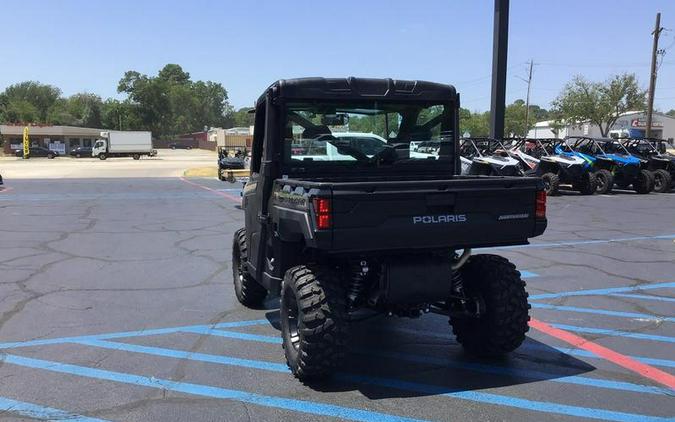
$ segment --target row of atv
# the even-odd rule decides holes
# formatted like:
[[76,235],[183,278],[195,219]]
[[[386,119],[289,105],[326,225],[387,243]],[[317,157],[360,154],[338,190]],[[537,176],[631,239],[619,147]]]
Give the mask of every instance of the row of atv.
[[460,147],[462,170],[462,174],[512,176],[516,175],[540,176],[544,183],[548,195],[558,195],[561,185],[571,185],[573,189],[585,195],[596,193],[604,194],[611,193],[615,186],[621,189],[631,188],[639,194],[646,194],[653,191],[661,193],[668,192],[674,187],[673,182],[675,175],[675,156],[665,153],[664,141],[652,139],[616,139],[581,137],[568,137],[564,139],[529,139],[513,138],[501,140],[489,138],[462,138]]

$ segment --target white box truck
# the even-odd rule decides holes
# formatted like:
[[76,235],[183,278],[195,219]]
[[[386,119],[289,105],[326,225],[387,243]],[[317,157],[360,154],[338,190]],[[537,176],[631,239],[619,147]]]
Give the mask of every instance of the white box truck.
[[104,160],[109,157],[131,157],[138,161],[142,155],[155,156],[158,152],[152,148],[152,141],[151,132],[147,131],[105,131],[100,133],[101,138],[97,139],[92,150],[92,157],[97,157],[102,160]]

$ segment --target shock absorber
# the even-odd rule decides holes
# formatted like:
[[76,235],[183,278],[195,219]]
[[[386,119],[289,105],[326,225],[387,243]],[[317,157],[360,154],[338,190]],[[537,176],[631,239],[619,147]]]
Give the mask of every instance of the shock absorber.
[[362,296],[362,294],[365,288],[365,280],[368,274],[369,269],[368,266],[367,261],[363,260],[358,263],[354,263],[351,267],[352,280],[349,287],[348,298],[348,303],[350,308],[355,308]]
[[456,270],[452,273],[451,285],[452,295],[458,297],[463,298],[465,297],[463,281],[460,271]]

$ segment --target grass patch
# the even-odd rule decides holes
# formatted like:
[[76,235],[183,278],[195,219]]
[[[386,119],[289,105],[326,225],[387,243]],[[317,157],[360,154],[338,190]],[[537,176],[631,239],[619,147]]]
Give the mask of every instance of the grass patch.
[[183,176],[186,177],[217,177],[218,173],[218,167],[208,166],[210,167],[202,167],[190,168],[184,171]]

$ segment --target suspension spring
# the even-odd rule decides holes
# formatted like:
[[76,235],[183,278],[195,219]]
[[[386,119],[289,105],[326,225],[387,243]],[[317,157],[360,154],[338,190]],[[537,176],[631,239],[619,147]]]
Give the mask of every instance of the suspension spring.
[[350,307],[354,309],[359,302],[365,289],[365,281],[369,270],[367,262],[364,260],[352,265],[351,271],[352,277],[348,293],[348,302]]
[[459,297],[463,298],[465,297],[463,281],[460,271],[455,270],[457,271],[453,271],[451,283],[451,287],[453,295]]

